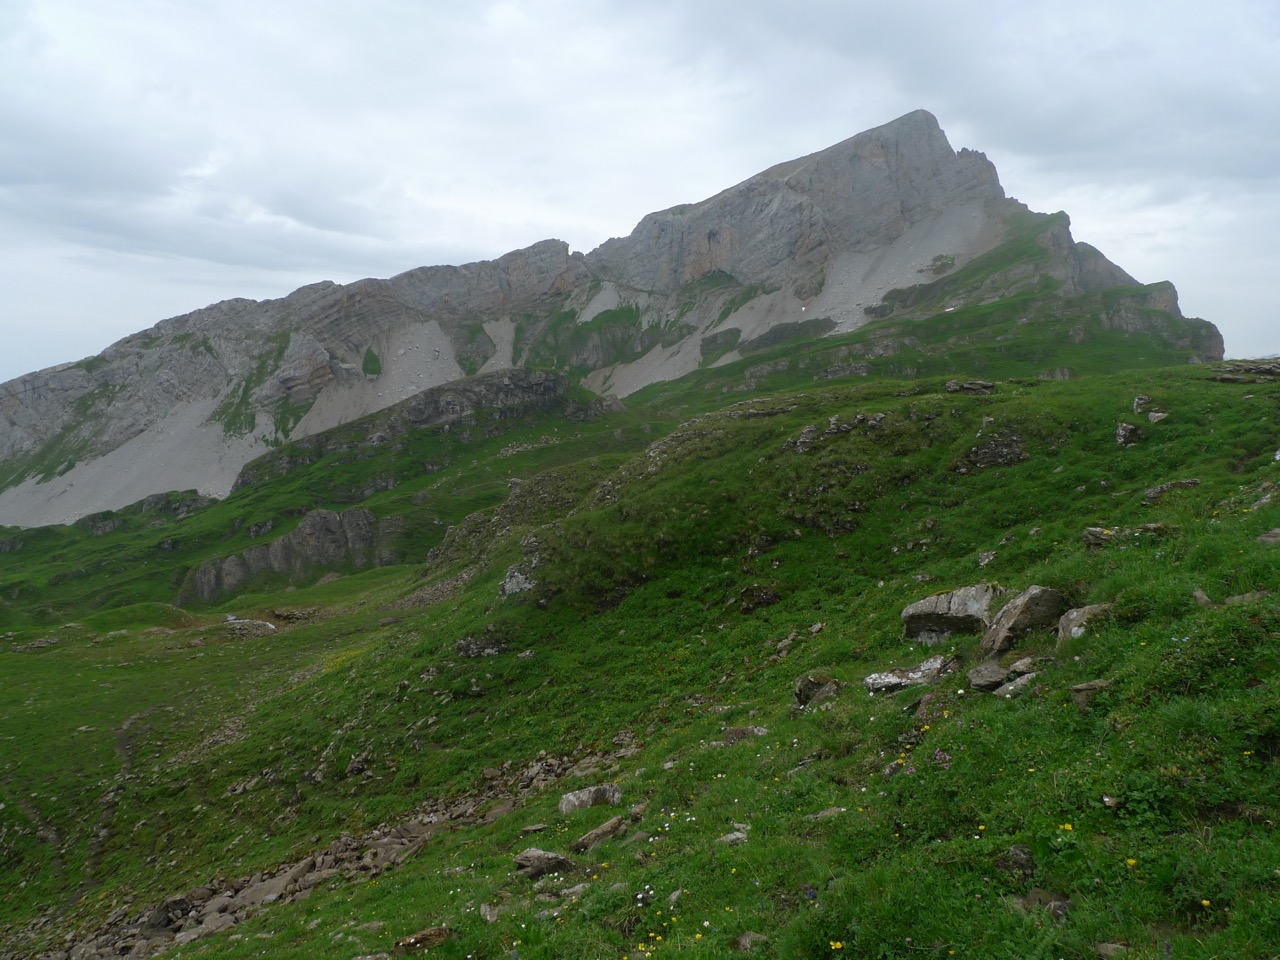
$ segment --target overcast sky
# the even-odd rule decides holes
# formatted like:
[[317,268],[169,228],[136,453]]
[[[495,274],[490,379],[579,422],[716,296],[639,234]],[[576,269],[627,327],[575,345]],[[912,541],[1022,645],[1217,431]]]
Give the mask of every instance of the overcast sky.
[[812,152],[919,107],[935,113],[954,147],[981,149],[994,161],[1006,192],[1039,211],[1067,210],[1077,239],[1090,242],[1141,281],[1173,280],[1185,314],[1212,319],[1224,333],[1229,357],[1280,353],[1274,290],[1280,223],[1280,5],[1273,0],[975,1],[863,0],[470,0],[0,0],[0,379],[93,354],[125,335],[223,298],[274,298],[315,280],[388,276],[419,265],[487,259],[552,236],[583,252],[630,229],[648,211],[704,198],[772,164]]

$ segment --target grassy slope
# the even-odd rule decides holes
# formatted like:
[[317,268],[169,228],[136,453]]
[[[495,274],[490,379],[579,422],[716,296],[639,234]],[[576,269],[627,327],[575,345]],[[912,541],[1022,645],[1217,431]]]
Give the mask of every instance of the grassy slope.
[[[1204,609],[1191,592],[1200,586],[1213,600],[1275,586],[1276,548],[1254,539],[1280,523],[1273,505],[1254,507],[1275,480],[1277,386],[1211,383],[1201,368],[1002,384],[991,397],[947,394],[940,380],[837,382],[815,387],[794,348],[758,389],[776,391],[718,413],[745,366],[654,389],[624,417],[579,428],[577,443],[507,455],[509,436],[452,451],[449,469],[379,495],[374,504],[432,492],[441,511],[497,503],[512,475],[578,507],[550,526],[536,505],[477,528],[491,558],[457,598],[423,609],[391,612],[386,604],[422,584],[420,567],[393,567],[282,595],[238,597],[227,609],[268,616],[282,604],[318,614],[270,639],[236,640],[218,622],[220,609],[189,623],[179,612],[147,604],[57,632],[25,626],[3,641],[12,647],[51,635],[58,644],[4,657],[8,682],[0,693],[0,859],[18,881],[0,895],[8,936],[49,906],[67,911],[59,930],[217,876],[236,878],[483,782],[482,770],[575,752],[630,732],[644,748],[614,773],[650,842],[611,841],[581,860],[588,889],[555,916],[512,874],[521,826],[543,821],[539,846],[564,849],[613,811],[559,815],[557,789],[491,824],[440,834],[414,860],[373,882],[333,884],[175,956],[345,955],[385,948],[396,937],[445,921],[460,933],[439,956],[621,956],[641,944],[653,955],[730,956],[729,940],[747,929],[767,934],[770,954],[788,956],[1086,957],[1100,939],[1133,944],[1138,956],[1271,956],[1280,939],[1279,734],[1274,713],[1280,611],[1274,598]],[[859,682],[873,671],[918,662],[926,653],[903,642],[898,612],[936,590],[989,579],[1064,589],[1073,603],[1115,602],[1117,616],[1095,633],[1056,652],[1049,634],[1030,638],[1018,652],[1056,656],[1032,693],[1013,702],[958,691],[963,674],[924,691],[869,699]],[[829,711],[792,712],[791,683],[818,668],[847,684]],[[1029,459],[1016,465],[956,472],[982,435],[1017,436]],[[498,601],[497,584],[535,534],[541,594]],[[1004,899],[1037,886],[1071,895],[1068,921],[1017,912]],[[1171,414],[1120,450],[1112,435],[1141,392]],[[1166,531],[1087,550],[1079,535],[1086,524],[1122,528],[1158,521]],[[483,661],[457,657],[458,638],[487,630],[509,651]],[[1071,684],[1104,677],[1114,682],[1085,714],[1069,705]],[[725,725],[764,725],[769,736],[723,749],[708,747]],[[1201,484],[1144,507],[1142,490],[1168,479],[1200,478]],[[786,444],[835,417],[853,426],[799,452]],[[251,494],[292,504],[311,479],[292,476]],[[483,544],[451,552],[430,577],[446,578],[473,563]],[[669,430],[672,409],[699,415],[642,455],[636,448]],[[743,613],[742,590],[766,587],[779,602]],[[750,831],[742,847],[715,843],[739,822]],[[368,755],[371,776],[346,776],[352,756]],[[1023,845],[1032,865],[1019,874],[1005,852]],[[957,639],[965,664],[977,661],[976,638]],[[479,902],[511,909],[487,925]],[[797,630],[791,654],[780,658],[775,643]]]

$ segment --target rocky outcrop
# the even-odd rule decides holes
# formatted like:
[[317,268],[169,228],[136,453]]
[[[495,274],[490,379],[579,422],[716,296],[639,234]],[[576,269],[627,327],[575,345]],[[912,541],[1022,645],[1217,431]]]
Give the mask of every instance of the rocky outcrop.
[[1170,493],[1179,490],[1192,489],[1200,485],[1201,480],[1193,478],[1165,482],[1144,491],[1143,505],[1151,505],[1162,499]]
[[620,407],[615,398],[602,398],[590,404],[565,399],[570,383],[568,377],[549,371],[518,368],[499,371],[427,389],[347,426],[297,440],[282,450],[269,452],[244,466],[232,489],[251,487],[268,477],[283,475],[337,452],[379,447],[412,431],[447,430],[456,435],[467,430],[476,430],[484,437],[498,424],[541,412],[560,410],[568,420],[583,420]]
[[889,693],[911,686],[931,684],[952,672],[958,665],[956,658],[938,655],[930,658],[912,668],[901,668],[869,675],[863,681],[869,693]]
[[1081,638],[1089,629],[1089,625],[1098,620],[1110,617],[1113,609],[1111,604],[1095,604],[1069,610],[1060,617],[1057,628],[1058,644],[1061,645],[1071,640]]
[[982,648],[989,654],[999,654],[1009,649],[1022,637],[1033,630],[1052,627],[1057,624],[1064,598],[1058,590],[1037,585],[1029,587],[1017,595],[1002,608],[983,637]]
[[287,576],[292,583],[323,570],[345,567],[383,566],[399,559],[389,543],[402,524],[398,518],[378,518],[367,508],[356,508],[342,513],[318,509],[305,515],[294,530],[268,544],[252,546],[238,554],[202,563],[189,573],[179,593],[178,602],[182,604],[194,602],[208,603],[238,592],[259,575],[269,572]]

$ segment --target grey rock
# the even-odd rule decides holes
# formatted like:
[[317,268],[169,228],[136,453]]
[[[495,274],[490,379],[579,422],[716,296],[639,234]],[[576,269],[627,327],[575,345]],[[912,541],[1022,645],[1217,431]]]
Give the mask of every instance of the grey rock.
[[1055,589],[1036,585],[1028,588],[1009,601],[998,613],[982,639],[982,648],[991,654],[999,654],[1009,649],[1020,639],[1031,631],[1056,625],[1063,605],[1063,595]]
[[1280,528],[1276,528],[1260,535],[1256,538],[1257,542],[1267,545],[1274,545],[1280,542]]
[[1036,677],[1036,673],[1028,673],[1002,685],[992,692],[994,696],[1004,699],[1009,699],[1019,697],[1029,688]]
[[585,834],[571,844],[570,849],[579,853],[586,852],[605,840],[619,837],[626,833],[628,827],[626,818],[618,815]]
[[1115,434],[1115,440],[1117,445],[1121,447],[1126,447],[1134,445],[1142,439],[1142,434],[1140,428],[1136,425],[1121,421],[1117,426]]
[[818,821],[833,818],[847,811],[846,807],[833,806],[806,816],[807,820]]
[[754,738],[762,737],[768,735],[768,729],[760,726],[742,726],[740,727],[726,727],[722,734],[724,741],[728,744],[740,742]]
[[955,658],[938,655],[924,661],[915,667],[872,674],[865,678],[864,683],[870,693],[889,693],[911,686],[932,684],[954,670],[959,662]]
[[505,644],[496,638],[489,636],[476,637],[469,635],[455,641],[455,650],[458,656],[466,658],[478,658],[495,656],[505,652],[506,648]]
[[535,589],[537,585],[535,581],[517,567],[513,566],[508,571],[499,587],[499,594],[504,598],[531,591]]
[[1136,537],[1147,536],[1159,537],[1168,534],[1172,528],[1162,523],[1150,523],[1131,528],[1086,527],[1082,535],[1082,541],[1091,548],[1098,548],[1114,542],[1129,541]]
[[206,936],[218,933],[235,926],[237,922],[235,916],[229,913],[221,913],[209,917],[200,925],[199,936]]
[[797,707],[801,708],[817,704],[836,697],[841,685],[825,671],[810,671],[798,677],[793,686],[793,694]]
[[717,271],[752,282],[793,282],[798,275],[825,267],[836,251],[873,248],[891,242],[915,223],[930,217],[943,207],[971,200],[981,204],[1004,198],[993,168],[983,155],[968,151],[954,154],[933,117],[921,110],[859,135],[819,153],[779,165],[701,203],[686,205],[646,216],[628,238],[607,241],[586,257],[588,268],[600,275],[643,290],[674,291],[682,284]]
[[531,879],[535,879],[549,873],[555,873],[576,870],[576,864],[563,855],[531,847],[514,856],[518,873]]
[[1200,485],[1201,480],[1193,478],[1165,482],[1144,491],[1143,503],[1147,505],[1152,505],[1171,492],[1178,490],[1195,488]]
[[743,844],[749,839],[747,833],[742,831],[734,831],[718,838],[716,842],[731,846]]
[[901,616],[907,637],[929,645],[940,643],[953,633],[971,633],[984,631],[990,623],[989,611],[993,600],[1003,592],[996,583],[982,583],[935,595],[916,602],[903,609]]
[[1091,623],[1104,618],[1109,618],[1112,613],[1112,604],[1094,604],[1069,610],[1059,618],[1057,627],[1058,645],[1063,644],[1073,639],[1078,639],[1086,634]]
[[970,380],[966,381],[948,380],[944,386],[948,393],[966,393],[982,395],[989,394],[994,387],[994,383],[983,380]]
[[1035,672],[1054,662],[1052,657],[1034,657],[1028,656],[1020,659],[1009,666],[1009,674],[1014,677],[1018,677]]
[[997,661],[991,660],[982,663],[970,670],[967,675],[969,688],[983,692],[992,692],[1005,683],[1009,676],[1009,670],[1003,667]]
[[621,803],[622,795],[621,788],[616,784],[611,783],[584,788],[564,794],[560,799],[558,809],[561,814],[568,814],[591,807],[601,805],[616,805]]

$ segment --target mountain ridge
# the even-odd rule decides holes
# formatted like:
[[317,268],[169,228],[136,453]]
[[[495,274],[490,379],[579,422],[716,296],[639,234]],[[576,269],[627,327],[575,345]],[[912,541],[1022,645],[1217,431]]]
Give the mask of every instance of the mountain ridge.
[[[418,267],[384,280],[369,278],[344,285],[321,280],[274,301],[228,300],[173,318],[118,341],[95,357],[39,371],[0,385],[0,523],[23,526],[65,522],[157,493],[194,487],[209,496],[226,496],[243,464],[283,442],[317,433],[392,405],[429,388],[483,372],[525,366],[571,371],[589,390],[619,396],[744,356],[741,349],[770,337],[848,334],[883,316],[905,317],[981,303],[1051,281],[1054,295],[1063,297],[1137,283],[1090,246],[1073,241],[1065,215],[1036,215],[1005,195],[992,164],[976,150],[954,151],[931,113],[918,110],[814,154],[778,164],[707,199],[646,215],[627,237],[611,238],[586,255],[547,239],[495,259],[456,266]],[[988,271],[984,286],[953,285],[948,300],[926,303],[930,278],[961,280],[966,268],[1031,225],[1043,227],[1024,261]],[[1175,297],[1151,308],[1180,320]],[[1221,357],[1220,336],[1216,352],[1211,343],[1193,356]]]

